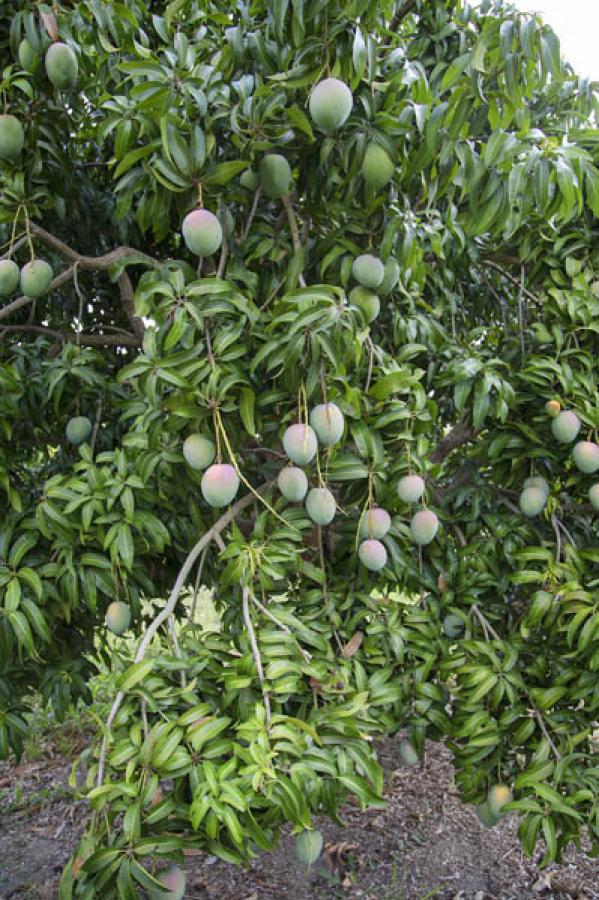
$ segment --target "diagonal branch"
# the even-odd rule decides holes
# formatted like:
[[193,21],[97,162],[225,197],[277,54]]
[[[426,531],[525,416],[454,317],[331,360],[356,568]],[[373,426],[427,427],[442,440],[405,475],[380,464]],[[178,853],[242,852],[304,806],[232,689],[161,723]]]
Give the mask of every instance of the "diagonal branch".
[[[19,309],[34,302],[34,298],[26,296],[21,296],[0,309],[0,320],[6,318]],[[52,280],[48,288],[48,294],[68,281],[73,277],[75,267],[71,266],[63,271]]]
[[268,690],[265,686],[265,679],[262,661],[249,608],[249,603],[250,591],[249,587],[242,585],[242,610],[244,622],[248,635],[252,649],[252,653],[262,691],[266,720],[267,731],[270,731],[271,717],[270,696]]
[[471,426],[463,419],[454,426],[449,433],[442,438],[437,446],[432,452],[429,458],[431,462],[436,463],[442,462],[453,450],[458,448],[471,441],[476,435],[480,433],[480,429],[475,429]]
[[405,0],[405,1],[396,12],[390,24],[390,31],[395,32],[403,20],[414,8],[416,4],[416,0]]
[[[152,640],[160,627],[169,617],[173,612],[182,589],[193,567],[195,561],[205,548],[248,506],[254,501],[255,497],[254,493],[248,493],[219,517],[215,523],[197,542],[188,554],[178,575],[165,607],[161,611],[150,624],[139,644],[135,657],[133,662],[138,662],[143,659]],[[101,785],[103,781],[109,734],[113,723],[125,696],[124,692],[119,691],[115,698],[106,723],[106,732],[103,738],[100,753],[98,766],[97,785]],[[272,486],[273,482],[268,482],[257,489],[256,493],[262,493]]]

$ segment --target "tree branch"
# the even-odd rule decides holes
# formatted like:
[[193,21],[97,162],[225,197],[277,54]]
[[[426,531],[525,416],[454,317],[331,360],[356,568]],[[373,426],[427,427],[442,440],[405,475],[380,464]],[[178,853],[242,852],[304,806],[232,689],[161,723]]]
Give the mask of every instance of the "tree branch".
[[260,683],[262,692],[265,710],[267,730],[270,730],[271,718],[270,698],[269,693],[265,686],[265,679],[262,661],[249,609],[249,603],[250,589],[246,586],[242,586],[242,606],[243,618],[250,642],[255,665]]
[[[167,602],[165,606],[149,625],[138,647],[135,657],[133,662],[138,662],[142,660],[153,638],[160,627],[174,611],[178,598],[195,561],[202,552],[238,515],[242,511],[254,501],[254,493],[248,493],[227,510],[215,523],[197,542],[187,556],[179,573]],[[101,785],[103,781],[108,742],[108,735],[125,696],[124,692],[119,691],[114,700],[107,720],[106,731],[102,741],[98,765],[97,786]],[[267,490],[274,482],[267,482],[256,491],[260,494]]]
[[[14,312],[21,308],[34,302],[34,298],[26,296],[21,296],[0,309],[0,320],[7,318]],[[75,267],[71,267],[63,271],[52,280],[48,288],[48,294],[68,281],[73,277]]]
[[434,449],[429,458],[431,462],[436,463],[442,462],[452,451],[470,442],[476,435],[480,433],[480,429],[473,429],[464,418],[454,426],[449,433],[442,438],[436,448]]
[[499,272],[533,302],[542,306],[542,300],[530,292],[520,281],[498,264],[489,258],[481,258],[481,264],[492,268]]
[[390,24],[390,31],[396,31],[402,21],[414,8],[416,4],[416,0],[406,0],[402,6],[397,10]]
[[35,223],[30,223],[30,233],[53,249],[69,262],[79,264],[80,268],[95,271],[106,270],[119,261],[131,257],[137,262],[146,264],[156,269],[161,267],[161,263],[150,256],[134,248],[123,246],[118,247],[106,254],[97,257],[82,255],[62,241]]
[[86,333],[64,332],[42,326],[24,324],[22,325],[5,325],[0,328],[1,333],[31,333],[53,338],[63,343],[73,342],[83,346],[141,346],[141,338],[124,331],[109,335],[105,334],[94,335]]
[[[284,195],[281,200],[287,214],[288,221],[291,234],[294,251],[296,255],[302,253],[302,248],[297,221],[293,207],[289,195]],[[305,287],[306,283],[302,273],[299,277],[299,282],[301,287]]]
[[130,322],[135,336],[141,340],[144,336],[145,328],[142,319],[135,314],[134,292],[130,277],[126,271],[123,271],[119,277],[118,282],[123,307]]

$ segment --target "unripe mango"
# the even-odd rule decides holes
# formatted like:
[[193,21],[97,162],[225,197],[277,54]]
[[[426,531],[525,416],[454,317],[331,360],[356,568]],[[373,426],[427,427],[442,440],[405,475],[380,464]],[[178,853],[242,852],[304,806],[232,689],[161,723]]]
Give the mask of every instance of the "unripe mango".
[[417,751],[409,739],[402,739],[399,743],[398,748],[399,754],[402,761],[406,766],[410,767],[417,764],[419,761],[419,757]]
[[390,257],[384,265],[384,275],[382,283],[377,290],[381,296],[386,296],[394,289],[398,282],[401,270],[399,264],[395,258]]
[[558,401],[554,400],[548,400],[545,405],[545,410],[550,417],[554,418],[558,416],[561,410],[561,405]]
[[401,478],[398,483],[397,490],[399,498],[406,503],[411,503],[418,502],[423,496],[425,488],[424,480],[419,475],[409,475]]
[[353,104],[352,94],[348,86],[341,80],[334,78],[327,78],[316,85],[310,96],[309,103],[309,112],[316,126],[326,134],[330,134],[343,125],[350,115]]
[[312,488],[307,495],[305,504],[307,512],[312,521],[321,526],[328,525],[334,519],[336,511],[336,502],[332,493],[326,488]]
[[39,65],[40,60],[38,56],[35,52],[29,41],[25,38],[20,42],[18,50],[18,57],[21,67],[28,72],[32,73],[36,71]]
[[293,462],[300,466],[308,465],[312,460],[316,454],[318,445],[316,434],[310,425],[306,425],[298,423],[287,428],[283,436],[283,446],[286,454]]
[[240,480],[235,468],[229,464],[215,464],[206,469],[201,481],[201,491],[205,500],[211,507],[218,508],[228,506],[235,496],[239,488]]
[[77,446],[86,441],[92,432],[92,424],[89,418],[82,416],[78,416],[70,419],[66,428],[66,437],[69,442]]
[[493,815],[489,808],[487,801],[481,803],[476,806],[476,812],[480,822],[488,828],[494,827],[499,822],[499,818]]
[[563,411],[552,421],[551,428],[554,437],[561,443],[570,443],[576,438],[580,430],[581,423],[577,415],[571,411]]
[[362,254],[355,259],[352,266],[352,274],[356,281],[362,286],[369,289],[376,289],[382,284],[385,273],[384,266],[380,259],[371,254]]
[[370,323],[377,318],[380,312],[380,301],[378,296],[373,292],[361,286],[356,286],[350,291],[348,299],[350,303],[358,307],[363,313],[367,323]]
[[182,223],[182,232],[186,245],[191,252],[200,257],[212,255],[221,247],[223,234],[221,224],[215,215],[206,209],[196,209],[187,214]]
[[581,441],[576,444],[573,450],[573,456],[575,464],[580,471],[586,474],[592,474],[599,469],[599,446],[595,443],[587,441]]
[[533,487],[543,490],[548,497],[550,492],[550,487],[546,479],[540,476],[532,476],[525,479],[523,484],[523,488],[526,489]]
[[317,405],[310,413],[310,425],[314,430],[320,442],[325,446],[332,446],[339,442],[343,434],[344,428],[344,418],[342,412],[336,404],[331,403]]
[[288,162],[286,158],[279,154],[268,154],[261,159],[259,170],[260,181],[262,189],[267,196],[274,199],[279,198],[289,193],[291,180],[291,170]]
[[252,192],[256,190],[260,182],[258,174],[251,169],[247,169],[240,175],[240,182],[241,186]]
[[491,815],[498,819],[502,816],[502,809],[504,805],[513,801],[513,795],[510,789],[507,785],[498,783],[492,786],[488,792],[487,803]]
[[394,164],[386,150],[381,145],[374,143],[370,143],[366,150],[363,163],[363,174],[367,188],[373,191],[378,191],[387,185],[392,178],[395,170]]
[[122,635],[129,627],[131,619],[131,612],[130,607],[126,603],[119,601],[115,601],[107,607],[105,622],[107,628],[116,635]]
[[457,638],[464,632],[464,622],[460,617],[451,613],[444,617],[442,625],[444,633],[448,638]]
[[391,519],[388,512],[381,508],[375,507],[365,512],[360,523],[360,536],[364,539],[374,539],[379,540],[385,536],[389,530],[391,525]]
[[201,470],[206,469],[213,461],[216,455],[216,448],[212,440],[200,434],[192,434],[185,439],[182,450],[185,459],[189,466],[194,469]]
[[374,539],[369,539],[362,542],[358,549],[358,555],[360,560],[365,567],[371,571],[377,572],[383,569],[387,562],[387,552],[385,546],[381,541]]
[[316,829],[303,830],[296,838],[295,845],[295,853],[300,863],[309,867],[318,859],[322,851],[323,845],[323,837],[320,831]]
[[543,489],[538,487],[528,487],[523,490],[520,495],[519,500],[520,509],[524,515],[531,518],[537,516],[544,508],[547,502],[547,495]]
[[20,275],[20,285],[22,293],[27,296],[32,298],[36,298],[40,297],[46,293],[52,280],[53,274],[52,268],[45,260],[39,259],[35,259],[23,266]]
[[0,260],[0,297],[8,297],[16,291],[19,285],[20,277],[20,271],[16,263],[12,260],[8,259]]
[[280,471],[277,480],[278,487],[282,495],[291,502],[299,502],[304,499],[308,490],[308,479],[302,469],[292,466],[287,466]]
[[0,159],[12,160],[20,154],[23,148],[25,137],[23,128],[21,122],[13,115],[5,114],[0,116]]
[[183,900],[185,892],[186,878],[184,871],[177,866],[172,865],[164,872],[159,873],[156,877],[159,882],[164,886],[164,890],[153,887],[150,894],[151,900]]
[[46,52],[45,61],[46,72],[49,79],[56,89],[70,89],[75,85],[78,74],[78,65],[77,58],[71,47],[64,43],[60,42],[56,42],[51,45]]
[[439,525],[439,519],[432,510],[422,509],[413,516],[410,526],[412,537],[415,543],[419,545],[426,545],[432,542],[437,533]]
[[589,490],[589,500],[594,509],[599,510],[599,483],[591,486]]

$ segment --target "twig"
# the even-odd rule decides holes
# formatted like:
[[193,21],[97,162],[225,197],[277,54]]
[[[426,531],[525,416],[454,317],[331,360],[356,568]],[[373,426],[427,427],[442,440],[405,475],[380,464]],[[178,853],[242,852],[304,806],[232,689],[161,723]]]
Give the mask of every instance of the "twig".
[[482,613],[477,605],[473,604],[471,607],[471,612],[474,612],[478,618],[483,628],[484,633],[487,640],[489,632],[496,641],[501,641],[500,637],[486,618]]
[[[182,655],[176,631],[174,614],[171,614],[168,619],[168,627],[173,645],[176,658],[182,659]],[[181,670],[180,679],[182,688],[185,688],[187,683],[186,678],[186,674],[184,670]]]
[[270,730],[271,717],[270,700],[268,691],[265,687],[265,681],[263,667],[259,649],[249,610],[249,601],[250,591],[248,586],[242,586],[242,608],[244,621],[250,642],[255,665],[260,683],[262,692],[265,710],[267,730]]
[[532,301],[537,304],[542,304],[542,300],[537,297],[521,284],[521,281],[516,278],[509,272],[495,262],[488,258],[481,259],[481,264],[493,268],[514,284],[519,289]]
[[[197,542],[187,556],[179,573],[167,602],[165,606],[149,625],[138,647],[135,657],[133,662],[138,662],[142,660],[153,638],[160,627],[172,613],[176,605],[180,593],[192,568],[195,561],[200,554],[220,532],[224,530],[237,515],[254,501],[254,493],[248,493],[227,510],[216,522]],[[125,695],[123,691],[119,691],[114,700],[106,724],[106,732],[103,738],[99,757],[97,781],[98,787],[103,781],[108,741],[108,735]],[[271,487],[272,482],[267,482],[258,489],[258,494]]]
[[245,225],[242,236],[242,240],[245,241],[248,237],[251,226],[257,210],[257,208],[261,194],[261,187],[259,186],[256,190],[254,196],[253,201],[248,218]]
[[207,555],[208,547],[206,547],[202,553],[197,570],[192,604],[189,617],[189,622],[195,622],[195,617],[199,584],[201,577],[206,556]]
[[556,520],[561,531],[575,549],[577,549],[577,545],[574,539],[569,531],[561,520],[557,519]]
[[6,253],[0,255],[0,260],[8,259],[22,246],[26,244],[28,240],[27,235],[24,235],[12,244],[12,245]]
[[251,593],[251,599],[258,609],[280,629],[285,633],[293,637],[300,653],[306,662],[310,662],[312,658],[311,654],[305,651],[289,627],[282,622],[265,606]]
[[[286,212],[290,229],[294,251],[295,254],[300,254],[302,251],[302,246],[299,233],[296,216],[289,195],[284,195],[281,200]],[[299,275],[299,282],[301,287],[305,287],[306,283],[302,274]]]
[[552,513],[551,518],[551,523],[553,527],[555,533],[556,539],[556,563],[560,564],[561,558],[562,546],[560,529],[558,521],[555,513]]
[[147,739],[148,735],[147,709],[147,702],[145,697],[142,697],[140,705],[141,709],[142,727],[143,729],[144,739]]
[[369,360],[367,376],[364,392],[366,395],[369,391],[372,377],[373,370],[374,352],[374,346],[371,338],[368,335],[366,342],[369,349]]
[[211,341],[210,330],[208,319],[205,319],[204,326],[204,330],[207,350],[207,354],[208,358],[211,368],[215,368],[215,359],[213,354]]
[[561,755],[548,731],[543,718],[539,710],[533,705],[532,707],[534,718],[538,723],[542,732],[555,756],[558,761],[561,759]]
[[96,408],[96,414],[91,437],[90,444],[90,450],[93,457],[102,413],[103,401],[102,397],[100,396],[97,401]]
[[[561,759],[561,755],[550,735],[540,712],[532,702],[529,692],[524,688],[524,692],[531,703],[533,714],[540,727],[543,734],[548,742],[550,747],[558,760]],[[482,625],[486,640],[488,641],[488,632],[497,640],[500,641],[500,637],[488,621],[481,612],[476,604],[473,604],[470,611],[475,613],[479,619]]]

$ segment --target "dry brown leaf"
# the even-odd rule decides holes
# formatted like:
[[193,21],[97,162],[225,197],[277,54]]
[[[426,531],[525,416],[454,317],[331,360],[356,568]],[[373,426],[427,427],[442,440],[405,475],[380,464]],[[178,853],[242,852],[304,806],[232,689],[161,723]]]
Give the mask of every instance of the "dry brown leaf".
[[59,36],[56,18],[53,13],[49,10],[46,12],[47,7],[40,9],[40,16],[44,26],[49,36],[53,42],[57,41]]
[[346,659],[350,659],[358,650],[362,644],[364,635],[361,631],[357,631],[352,637],[341,651],[341,656]]

